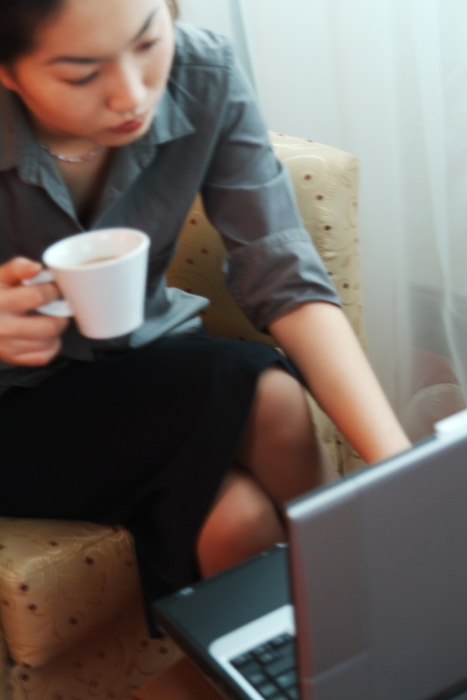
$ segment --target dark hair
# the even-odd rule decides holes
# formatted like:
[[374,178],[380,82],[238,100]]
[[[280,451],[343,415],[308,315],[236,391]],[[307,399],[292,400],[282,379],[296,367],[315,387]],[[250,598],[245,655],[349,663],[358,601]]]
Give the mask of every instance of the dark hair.
[[[35,37],[38,27],[41,23],[60,9],[65,0],[0,0],[0,64],[6,65],[11,64],[19,57],[28,53],[34,49]],[[166,0],[171,13],[174,19],[178,18],[179,10],[176,0]]]
[[179,10],[177,2],[177,0],[167,0],[167,3],[169,7],[169,9],[174,19],[176,19],[179,15]]
[[35,33],[39,24],[48,17],[60,9],[63,0],[0,0],[0,64],[10,64],[21,55],[26,54],[34,48]]

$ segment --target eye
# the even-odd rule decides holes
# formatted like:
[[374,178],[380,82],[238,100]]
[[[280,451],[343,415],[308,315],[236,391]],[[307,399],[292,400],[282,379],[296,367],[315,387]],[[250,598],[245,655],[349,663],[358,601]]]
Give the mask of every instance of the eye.
[[98,74],[95,72],[91,74],[82,78],[75,80],[67,80],[66,82],[72,85],[77,86],[82,86],[87,84],[91,82],[96,78]]
[[138,51],[144,52],[148,51],[158,44],[160,40],[159,38],[155,38],[155,39],[141,43],[137,48]]

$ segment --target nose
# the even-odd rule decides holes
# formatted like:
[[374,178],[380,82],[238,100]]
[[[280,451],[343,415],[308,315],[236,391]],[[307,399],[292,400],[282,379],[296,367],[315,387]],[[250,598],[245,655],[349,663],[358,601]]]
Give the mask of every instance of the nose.
[[144,78],[141,68],[130,60],[123,61],[116,66],[107,97],[107,108],[112,111],[120,113],[127,113],[132,114],[145,104],[147,95],[147,89],[145,85]]

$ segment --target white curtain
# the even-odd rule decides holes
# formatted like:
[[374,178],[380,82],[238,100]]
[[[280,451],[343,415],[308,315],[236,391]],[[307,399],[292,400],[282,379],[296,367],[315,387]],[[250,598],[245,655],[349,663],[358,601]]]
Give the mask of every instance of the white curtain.
[[360,217],[363,290],[370,359],[392,403],[414,440],[429,433],[436,420],[464,408],[467,391],[467,7],[466,0],[181,0],[186,3],[222,6],[232,19],[231,30],[254,81],[269,129],[316,140],[355,153],[361,164]]

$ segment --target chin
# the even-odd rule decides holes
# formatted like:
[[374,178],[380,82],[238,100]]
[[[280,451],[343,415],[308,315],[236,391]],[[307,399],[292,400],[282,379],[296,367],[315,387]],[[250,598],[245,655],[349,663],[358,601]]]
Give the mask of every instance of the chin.
[[103,131],[95,140],[97,142],[109,147],[116,147],[128,145],[142,138],[149,130],[153,121],[154,115],[154,110],[150,110],[145,121],[141,126],[141,127],[133,131],[126,133],[114,133],[109,130]]
[[116,148],[121,147],[128,145],[137,141],[141,138],[147,133],[149,129],[149,125],[145,128],[143,128],[137,132],[131,134],[119,135],[107,134],[103,137],[95,140],[96,142],[108,147],[112,148]]

